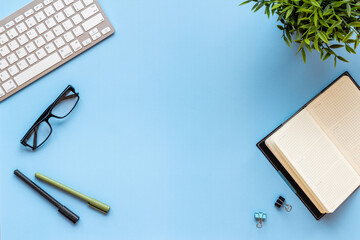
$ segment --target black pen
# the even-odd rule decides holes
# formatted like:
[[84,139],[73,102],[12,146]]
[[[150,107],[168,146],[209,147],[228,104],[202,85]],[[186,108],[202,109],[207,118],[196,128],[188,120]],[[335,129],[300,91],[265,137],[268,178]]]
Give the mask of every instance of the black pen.
[[16,170],[15,169],[14,174],[26,183],[35,190],[46,199],[58,208],[58,211],[75,224],[79,219],[79,216],[78,216],[66,207],[60,203],[36,184],[28,178],[18,170]]

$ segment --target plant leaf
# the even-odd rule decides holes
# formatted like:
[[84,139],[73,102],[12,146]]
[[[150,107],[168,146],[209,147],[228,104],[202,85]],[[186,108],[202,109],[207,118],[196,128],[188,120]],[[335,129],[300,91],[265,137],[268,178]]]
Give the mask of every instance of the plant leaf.
[[302,58],[304,62],[305,64],[306,62],[306,54],[303,48],[301,50]]
[[351,7],[349,3],[346,4],[347,14],[349,18],[351,15]]
[[287,12],[285,18],[286,19],[290,16],[293,10],[293,7],[291,7]]
[[341,48],[345,45],[339,44],[333,44],[329,47],[334,49]]
[[346,62],[350,62],[344,58],[340,56],[337,56],[335,57],[342,61]]
[[247,0],[249,1],[245,1],[238,5],[240,6],[244,5],[252,1],[253,0]]
[[[351,26],[356,27],[360,27],[360,22],[352,22],[348,24]],[[360,3],[360,2],[359,1],[359,3]]]
[[316,1],[314,0],[310,0],[310,1],[312,5],[320,8],[320,4]]
[[317,34],[322,41],[328,44],[329,44],[329,42],[325,33],[321,31],[318,31]]
[[324,61],[332,55],[330,53],[326,53],[322,60],[323,61]]
[[348,45],[345,45],[346,51],[350,53],[356,54],[355,50]]
[[351,32],[350,32],[346,35],[342,41],[345,42],[346,42],[350,39],[353,34],[352,30]]
[[282,6],[284,4],[276,4],[270,9],[273,10],[274,10]]

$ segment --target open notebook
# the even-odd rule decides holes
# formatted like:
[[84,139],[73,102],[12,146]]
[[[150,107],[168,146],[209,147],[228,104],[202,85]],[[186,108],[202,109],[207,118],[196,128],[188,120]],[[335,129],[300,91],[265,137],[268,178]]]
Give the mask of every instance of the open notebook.
[[303,107],[287,121],[258,143],[258,146],[269,160],[289,184],[312,213],[319,220],[324,214],[334,212],[360,185],[360,92],[359,87],[351,77],[349,73],[347,71]]

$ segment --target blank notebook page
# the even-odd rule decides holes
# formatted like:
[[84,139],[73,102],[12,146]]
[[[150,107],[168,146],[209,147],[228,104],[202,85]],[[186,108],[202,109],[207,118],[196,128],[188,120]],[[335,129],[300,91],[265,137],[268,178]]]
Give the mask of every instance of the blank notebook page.
[[282,127],[279,131],[274,134],[274,142],[281,151],[293,168],[320,200],[328,212],[333,212],[360,184],[360,178],[338,149],[330,140],[307,111],[303,110]]
[[352,81],[349,77],[344,76],[316,99],[306,108],[322,128],[338,147],[341,152],[346,156],[349,162],[353,164],[353,166],[360,175],[360,92],[356,85]]

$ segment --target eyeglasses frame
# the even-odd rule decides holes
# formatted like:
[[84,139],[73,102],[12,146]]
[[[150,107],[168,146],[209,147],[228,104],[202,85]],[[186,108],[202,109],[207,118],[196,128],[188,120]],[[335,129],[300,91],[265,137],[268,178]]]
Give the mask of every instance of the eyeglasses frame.
[[[80,98],[78,93],[76,92],[74,87],[70,85],[68,85],[65,89],[56,99],[40,116],[20,141],[22,145],[29,147],[34,151],[35,150],[44,144],[48,139],[52,133],[52,127],[50,123],[49,124],[49,119],[53,117],[58,119],[62,119],[67,117],[73,110],[76,106]],[[77,100],[73,107],[65,116],[61,117],[52,114],[52,111],[54,108],[65,95],[65,94],[70,91],[72,92],[77,96]],[[35,147],[31,146],[27,142],[31,136],[32,131],[37,127],[39,127],[42,122],[46,122],[50,128],[50,132],[46,139],[39,145]]]

